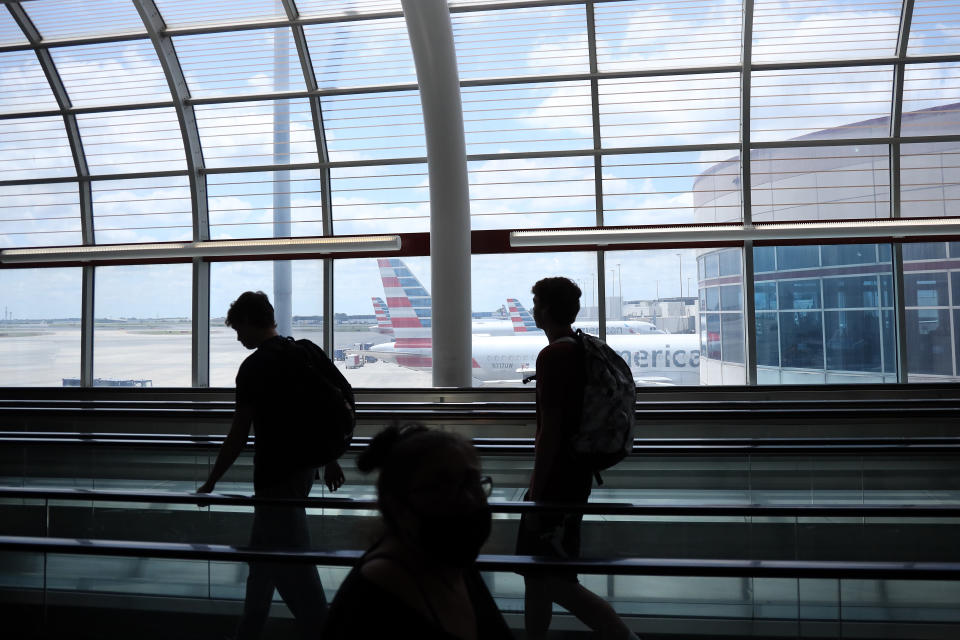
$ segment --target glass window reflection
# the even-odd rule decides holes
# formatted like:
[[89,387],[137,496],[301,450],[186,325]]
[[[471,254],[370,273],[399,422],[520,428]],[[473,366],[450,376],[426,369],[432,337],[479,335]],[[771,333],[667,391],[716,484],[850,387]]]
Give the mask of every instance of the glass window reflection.
[[789,313],[780,313],[780,336],[781,366],[785,367],[822,369],[824,364],[823,357],[823,340],[821,312],[791,312]]

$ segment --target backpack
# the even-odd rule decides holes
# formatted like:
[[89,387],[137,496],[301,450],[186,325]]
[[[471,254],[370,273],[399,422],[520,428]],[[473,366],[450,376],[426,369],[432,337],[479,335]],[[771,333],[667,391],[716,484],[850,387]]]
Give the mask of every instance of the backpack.
[[[576,333],[576,341],[580,346],[584,355],[585,381],[582,413],[578,429],[571,437],[570,446],[574,456],[595,473],[600,484],[599,471],[609,468],[627,456],[632,450],[635,426],[636,387],[631,370],[623,358],[603,341],[578,329]],[[572,341],[574,338],[560,338]]]
[[323,466],[339,458],[349,446],[355,429],[355,401],[352,387],[321,348],[307,339],[294,340],[291,336],[279,341],[271,341],[282,354],[282,359],[288,364],[283,401],[287,404],[283,413],[286,424],[285,453],[291,466],[313,468]]

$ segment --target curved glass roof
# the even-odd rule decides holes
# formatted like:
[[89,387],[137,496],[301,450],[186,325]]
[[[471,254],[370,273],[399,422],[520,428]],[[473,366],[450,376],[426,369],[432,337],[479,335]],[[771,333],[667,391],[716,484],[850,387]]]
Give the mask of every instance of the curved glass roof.
[[[410,43],[399,1],[235,0],[229,3],[191,0],[30,0],[5,3],[0,15],[0,225],[0,248],[110,243],[424,231],[429,227],[429,198],[423,118]],[[960,102],[960,3],[955,0],[800,0],[789,3],[692,0],[583,2],[450,1],[465,123],[474,230],[697,223],[691,190],[672,186],[668,176],[702,179],[749,151],[820,143],[836,147],[876,144],[873,154],[899,156],[901,142],[960,142],[956,105]],[[274,230],[275,194],[289,195],[290,225]],[[750,222],[739,195],[716,220]],[[753,184],[747,171],[727,186],[739,193]]]

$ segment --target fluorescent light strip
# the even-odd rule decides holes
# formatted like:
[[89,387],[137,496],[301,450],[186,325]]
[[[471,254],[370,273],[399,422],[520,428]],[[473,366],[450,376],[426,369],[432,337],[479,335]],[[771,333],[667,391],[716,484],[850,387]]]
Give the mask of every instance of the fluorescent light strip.
[[653,244],[680,242],[692,244],[706,242],[779,241],[852,239],[895,238],[932,236],[960,236],[960,221],[946,221],[942,219],[895,219],[897,220],[784,223],[758,223],[751,228],[739,224],[695,225],[683,227],[655,227],[624,229],[516,231],[510,233],[510,247],[539,247],[580,245]]
[[392,251],[401,249],[401,238],[397,235],[370,236],[212,241],[117,245],[107,245],[42,248],[8,249],[0,251],[0,263],[80,262],[119,259],[143,259],[186,258],[220,256],[248,256],[290,254],[328,254],[349,252]]

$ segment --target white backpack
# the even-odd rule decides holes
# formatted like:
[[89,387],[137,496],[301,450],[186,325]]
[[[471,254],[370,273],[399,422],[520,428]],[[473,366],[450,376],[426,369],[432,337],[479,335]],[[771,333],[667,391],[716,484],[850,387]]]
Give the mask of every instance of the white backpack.
[[598,481],[602,485],[598,472],[614,465],[628,455],[632,450],[635,427],[636,386],[629,366],[614,350],[598,338],[578,330],[576,339],[569,337],[560,340],[575,341],[582,347],[584,357],[585,377],[583,408],[578,430],[572,437],[570,444],[575,457],[596,473]]

